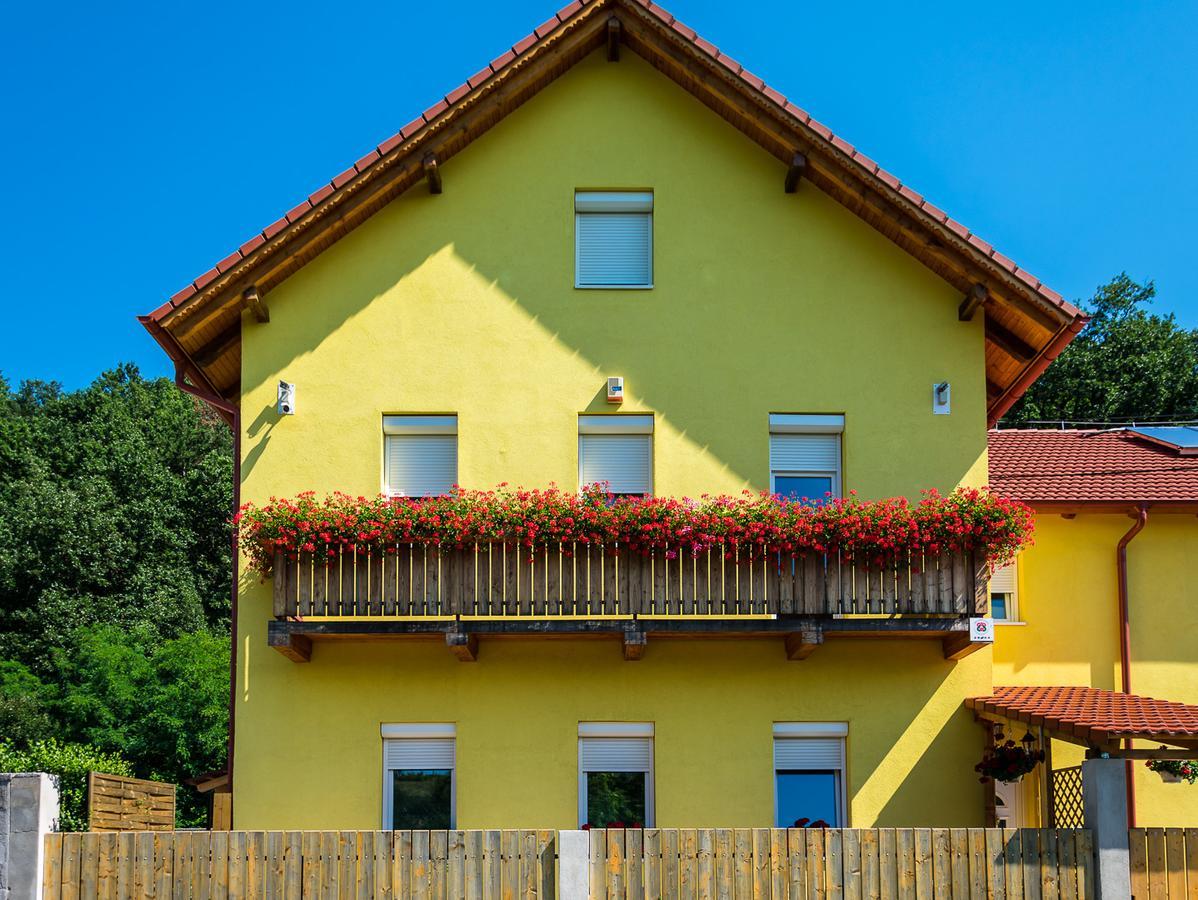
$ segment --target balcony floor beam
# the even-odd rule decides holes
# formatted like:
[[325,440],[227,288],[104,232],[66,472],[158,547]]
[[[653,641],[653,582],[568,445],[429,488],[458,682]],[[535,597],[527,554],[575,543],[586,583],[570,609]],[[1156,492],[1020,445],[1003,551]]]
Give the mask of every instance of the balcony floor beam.
[[450,631],[445,634],[446,645],[460,662],[477,662],[479,649],[479,640],[476,634],[459,631]]

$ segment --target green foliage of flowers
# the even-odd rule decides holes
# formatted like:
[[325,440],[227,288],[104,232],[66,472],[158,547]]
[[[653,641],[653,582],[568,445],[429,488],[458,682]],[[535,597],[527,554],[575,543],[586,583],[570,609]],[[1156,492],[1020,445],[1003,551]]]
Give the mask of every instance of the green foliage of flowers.
[[0,741],[0,772],[43,772],[56,776],[60,807],[58,831],[87,831],[87,788],[88,774],[93,771],[129,776],[134,775],[132,765],[117,753],[105,752],[87,744],[61,743],[52,738],[33,742],[23,749],[19,749],[6,739]]
[[1191,784],[1198,782],[1198,760],[1147,760],[1145,766],[1154,772],[1171,774]]
[[311,492],[261,505],[246,504],[236,517],[243,547],[256,571],[268,575],[276,552],[333,555],[345,550],[382,549],[404,542],[458,548],[474,542],[500,542],[529,548],[573,543],[610,545],[617,542],[643,552],[660,552],[669,557],[719,548],[743,561],[764,554],[838,553],[846,561],[875,564],[958,550],[981,552],[1000,565],[1030,541],[1033,525],[1030,507],[977,489],[961,488],[944,497],[930,490],[915,504],[902,497],[866,502],[853,495],[816,504],[765,494],[690,498],[614,497],[597,485],[578,493],[557,489],[527,490],[502,487],[487,492],[456,489],[446,496],[426,498],[353,497],[337,493],[321,499]]

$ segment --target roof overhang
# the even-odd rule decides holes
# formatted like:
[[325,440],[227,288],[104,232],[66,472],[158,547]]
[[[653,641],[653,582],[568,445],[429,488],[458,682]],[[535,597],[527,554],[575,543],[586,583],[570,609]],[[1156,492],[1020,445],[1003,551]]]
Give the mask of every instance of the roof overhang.
[[1146,740],[1198,752],[1198,706],[1087,687],[1031,687],[995,687],[990,696],[965,699],[965,706],[983,718],[991,718],[1041,729],[1053,738],[1105,752],[1119,752],[1122,740]]
[[987,401],[990,423],[997,421],[1087,322],[1079,310],[964,227],[656,5],[635,0],[576,0],[408,125],[141,320],[193,382],[197,373],[224,398],[234,400],[240,391],[240,340],[243,312],[251,307],[263,321],[266,295],[281,282],[415,184],[439,173],[443,164],[591,52],[605,46],[617,53],[621,45],[640,55],[780,161],[779,185],[800,153],[805,159],[803,176],[954,286],[964,297],[957,315],[966,320],[980,312],[985,320]]

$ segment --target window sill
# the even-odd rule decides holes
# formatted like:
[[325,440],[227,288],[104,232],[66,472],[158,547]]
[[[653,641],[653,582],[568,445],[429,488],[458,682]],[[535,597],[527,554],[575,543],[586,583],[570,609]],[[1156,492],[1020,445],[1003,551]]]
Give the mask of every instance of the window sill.
[[995,626],[1026,626],[1028,623],[1024,621],[1000,620],[997,619],[993,621]]
[[574,287],[578,290],[650,290],[654,288],[654,284],[626,285],[586,284],[575,283]]

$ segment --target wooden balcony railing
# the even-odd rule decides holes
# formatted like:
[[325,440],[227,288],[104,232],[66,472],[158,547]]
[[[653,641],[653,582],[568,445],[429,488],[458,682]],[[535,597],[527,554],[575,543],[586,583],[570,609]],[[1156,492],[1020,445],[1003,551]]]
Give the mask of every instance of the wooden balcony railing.
[[382,552],[345,552],[331,559],[302,554],[297,560],[278,555],[274,571],[274,616],[279,619],[318,617],[356,618],[391,617],[442,618],[558,618],[808,616],[984,616],[987,606],[987,567],[984,560],[966,552],[916,558],[882,568],[842,562],[836,555],[740,559],[735,551],[718,548],[693,556],[688,550],[676,555],[658,551],[646,556],[625,548],[578,544],[532,551],[503,544],[475,544],[462,549],[439,549],[416,545],[399,545]]

